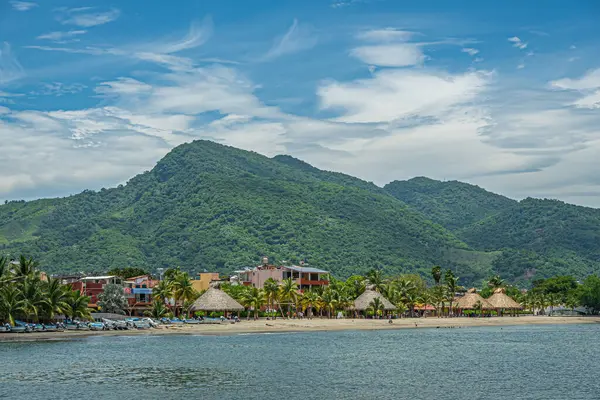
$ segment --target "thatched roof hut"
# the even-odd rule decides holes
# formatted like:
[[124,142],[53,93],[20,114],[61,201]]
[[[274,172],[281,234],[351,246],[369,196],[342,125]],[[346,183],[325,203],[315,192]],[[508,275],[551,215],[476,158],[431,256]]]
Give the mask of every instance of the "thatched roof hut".
[[469,309],[476,309],[477,302],[481,303],[482,309],[494,309],[495,307],[477,293],[475,289],[469,289],[465,295],[457,299],[453,306],[454,308],[466,310]]
[[196,300],[191,308],[196,311],[243,311],[245,308],[225,292],[217,288],[211,287],[201,296]]
[[376,298],[380,299],[384,306],[384,310],[392,310],[397,309],[391,302],[378,292],[374,290],[368,289],[354,301],[354,309],[359,311],[363,311],[369,309],[372,301]]
[[523,307],[517,302],[507,295],[505,293],[505,288],[499,288],[494,291],[493,295],[488,298],[487,300],[494,308],[499,309],[522,309]]

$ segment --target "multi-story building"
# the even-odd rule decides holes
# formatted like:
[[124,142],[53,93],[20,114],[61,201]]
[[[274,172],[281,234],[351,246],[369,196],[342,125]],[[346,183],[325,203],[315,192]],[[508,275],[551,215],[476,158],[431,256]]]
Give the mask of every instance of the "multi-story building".
[[74,290],[79,290],[81,294],[90,297],[90,301],[87,307],[98,309],[98,295],[102,293],[106,285],[113,284],[122,285],[123,283],[122,279],[117,276],[92,276],[90,277],[84,277],[69,283]]
[[214,281],[219,281],[219,273],[203,272],[205,273],[199,273],[197,279],[192,280],[192,285],[195,290],[199,292],[205,291],[210,287],[210,283]]
[[128,313],[133,316],[143,316],[144,312],[145,311],[151,308],[153,300],[152,293],[153,288],[159,281],[155,280],[154,281],[150,275],[144,275],[128,278],[124,283],[124,291],[128,304]]
[[268,259],[264,257],[261,265],[251,269],[249,268],[242,270],[236,271],[239,283],[248,286],[259,288],[263,288],[265,281],[271,278],[278,282],[291,278],[296,282],[300,291],[309,290],[316,286],[325,286],[330,283],[327,279],[328,271],[323,270],[311,267],[303,263],[299,265],[288,265],[276,266],[268,263]]

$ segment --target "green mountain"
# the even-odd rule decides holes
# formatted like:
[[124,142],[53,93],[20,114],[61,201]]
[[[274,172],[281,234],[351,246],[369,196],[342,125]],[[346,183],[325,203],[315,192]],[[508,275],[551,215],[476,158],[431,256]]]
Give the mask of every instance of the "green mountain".
[[489,272],[489,265],[495,256],[469,250],[468,246],[447,230],[425,218],[422,214],[389,195],[377,186],[343,174],[322,171],[286,155],[272,158],[206,141],[198,141],[177,147],[150,171],[134,177],[126,185],[97,192],[87,191],[67,198],[29,202],[13,202],[0,207],[0,252],[16,255],[25,253],[39,258],[44,268],[50,272],[85,271],[105,271],[111,268],[128,266],[149,268],[179,266],[188,271],[209,270],[228,272],[241,267],[255,265],[265,253],[277,261],[306,259],[310,264],[329,270],[342,277],[380,266],[388,273],[407,272],[428,272],[433,264],[452,265],[464,276],[481,277]]
[[517,204],[517,201],[487,191],[477,186],[455,181],[442,182],[423,177],[419,177],[404,181],[395,181],[386,185],[384,189],[393,196],[417,209],[433,221],[451,230],[461,229],[483,219],[494,215]]
[[323,171],[290,156],[268,157],[206,141],[198,141],[175,148],[152,169],[115,188],[89,191],[65,198],[10,202],[0,207],[0,254],[16,256],[22,253],[39,259],[47,272],[104,272],[112,268],[141,267],[151,271],[176,266],[191,272],[206,270],[228,273],[242,267],[256,265],[261,256],[267,255],[277,262],[306,260],[343,278],[378,266],[386,273],[420,273],[428,277],[432,266],[452,267],[464,285],[477,284],[494,273],[510,281],[528,283],[535,279],[561,274],[573,274],[580,278],[600,270],[600,210],[574,206],[556,201],[528,199],[518,202],[462,182],[440,182],[425,178],[392,182],[383,188],[344,174]]
[[526,199],[519,202],[486,191],[476,186],[454,181],[442,182],[426,178],[416,178],[406,181],[395,181],[385,186],[385,191],[411,206],[433,221],[441,224],[474,249],[487,252],[500,251],[500,255],[492,261],[492,270],[510,281],[517,282],[563,274],[572,274],[581,277],[600,271],[600,210],[576,206],[553,200]]

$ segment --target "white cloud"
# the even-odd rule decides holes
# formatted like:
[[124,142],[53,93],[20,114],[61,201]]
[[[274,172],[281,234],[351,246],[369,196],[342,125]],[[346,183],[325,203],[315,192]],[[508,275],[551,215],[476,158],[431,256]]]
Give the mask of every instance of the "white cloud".
[[11,4],[13,9],[19,11],[27,11],[33,8],[38,6],[38,4],[33,2],[17,1],[10,1],[10,5]]
[[404,42],[409,40],[416,34],[413,32],[401,30],[398,30],[394,28],[386,28],[384,29],[377,29],[365,31],[358,34],[357,38],[361,40],[379,42],[398,42],[396,41]]
[[514,37],[508,38],[508,41],[514,44],[513,45],[513,46],[523,50],[523,49],[527,48],[528,44],[522,41],[519,37],[515,36]]
[[400,67],[418,65],[423,63],[425,57],[419,45],[406,43],[407,44],[386,44],[367,46],[361,46],[351,50],[351,55],[368,64],[387,67]]
[[468,54],[472,56],[474,56],[479,53],[479,50],[472,48],[462,48],[461,51]]
[[521,63],[522,64],[518,64],[516,68],[519,69],[523,69],[525,68],[525,64]]
[[107,11],[93,11],[93,8],[89,7],[80,7],[82,8],[62,9],[58,19],[63,24],[75,25],[82,27],[91,27],[105,24],[116,20],[120,15],[120,11],[114,8]]
[[152,86],[148,84],[139,81],[132,78],[124,77],[120,77],[116,81],[102,82],[95,88],[95,92],[100,94],[107,95],[127,95],[143,93],[148,93],[152,91]]
[[59,31],[51,32],[38,36],[37,39],[49,40],[58,41],[63,41],[68,39],[72,39],[77,36],[85,34],[88,31],[82,30],[73,30],[69,31]]
[[589,71],[582,77],[577,79],[565,78],[557,80],[551,82],[551,86],[561,89],[567,89],[580,90],[600,88],[600,68],[593,70]]
[[278,57],[310,49],[317,44],[317,38],[310,28],[300,25],[297,19],[294,19],[293,23],[284,35],[276,39],[264,58],[267,60],[273,59]]
[[345,110],[338,120],[346,122],[385,122],[413,115],[438,116],[448,107],[474,100],[476,96],[484,90],[490,79],[490,74],[483,72],[472,72],[458,75],[438,74],[412,70],[384,70],[375,74],[373,78],[355,81],[350,83],[330,82],[324,83],[318,90],[322,109],[340,109]]

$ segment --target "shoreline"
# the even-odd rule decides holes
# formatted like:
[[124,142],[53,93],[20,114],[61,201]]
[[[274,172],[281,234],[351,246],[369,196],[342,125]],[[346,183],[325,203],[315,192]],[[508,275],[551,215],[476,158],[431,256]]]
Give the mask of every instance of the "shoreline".
[[215,336],[245,334],[286,333],[340,331],[382,330],[401,329],[488,327],[507,326],[586,324],[600,323],[600,316],[574,316],[570,317],[562,316],[555,317],[545,316],[523,316],[521,317],[505,317],[471,318],[464,317],[448,318],[417,318],[395,319],[392,324],[385,320],[357,319],[321,319],[283,320],[285,319],[249,321],[243,319],[240,323],[232,324],[167,326],[146,330],[106,331],[81,331],[14,333],[0,333],[0,343],[56,341],[84,339],[90,337],[192,335],[202,335]]

